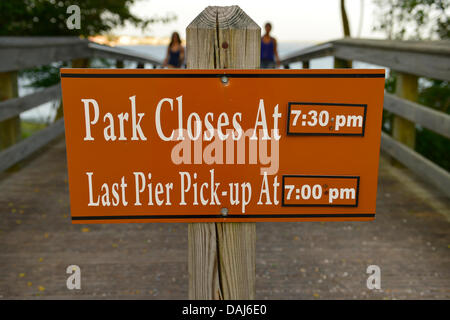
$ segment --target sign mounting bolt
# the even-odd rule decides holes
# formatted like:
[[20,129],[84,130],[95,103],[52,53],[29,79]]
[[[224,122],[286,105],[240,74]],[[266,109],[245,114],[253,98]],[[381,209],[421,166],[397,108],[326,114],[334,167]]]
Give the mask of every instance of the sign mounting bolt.
[[226,85],[226,83],[227,85],[229,81],[227,76],[222,76],[221,78],[221,82]]

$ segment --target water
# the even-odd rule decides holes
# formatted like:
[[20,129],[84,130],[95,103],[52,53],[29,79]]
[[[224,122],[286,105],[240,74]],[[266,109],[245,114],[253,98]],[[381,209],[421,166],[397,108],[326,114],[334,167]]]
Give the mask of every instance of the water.
[[[59,105],[59,101],[51,101],[21,114],[21,119],[29,121],[43,122],[48,123],[52,122],[56,114],[56,110]],[[162,60],[164,59],[167,51],[167,46],[163,45],[136,45],[132,46],[122,46],[125,48],[150,55],[157,59]],[[281,59],[285,56],[289,55],[304,48],[312,45],[312,44],[292,42],[279,42],[278,47],[279,55]],[[316,59],[310,61],[310,69],[326,69],[333,68],[333,57],[324,57]],[[19,97],[36,91],[36,89],[27,87],[29,80],[23,77],[19,77]],[[353,68],[381,68],[383,67],[373,65],[366,63],[355,61],[353,64]],[[129,62],[125,61],[125,68],[136,68],[136,62]],[[301,62],[292,64],[289,66],[293,69],[301,68]],[[96,61],[92,61],[92,67],[96,67]],[[150,69],[150,65],[146,64],[145,67]]]

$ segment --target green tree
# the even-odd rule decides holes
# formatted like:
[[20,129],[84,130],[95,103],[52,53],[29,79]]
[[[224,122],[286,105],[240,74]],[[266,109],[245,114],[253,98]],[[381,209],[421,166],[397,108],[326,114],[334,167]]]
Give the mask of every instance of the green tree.
[[[137,2],[136,0],[35,0],[2,0],[0,3],[0,36],[62,36],[66,35],[79,36],[88,36],[106,33],[115,28],[124,26],[128,24],[144,29],[148,28],[152,23],[159,22],[168,22],[175,18],[174,15],[157,16],[147,19],[141,18],[132,13],[130,9],[133,4]],[[81,28],[71,30],[66,27],[66,20],[69,15],[66,11],[70,5],[78,5],[81,10]]]
[[[131,6],[140,0],[42,0],[0,0],[0,36],[73,36],[86,37],[101,34],[108,35],[113,29],[125,26],[127,24],[146,30],[153,24],[158,22],[166,23],[176,18],[172,13],[161,16],[156,15],[147,19],[140,18],[131,12]],[[70,65],[68,61],[60,61],[48,65],[21,71],[20,75],[28,79],[31,87],[47,87],[59,82],[59,69]],[[80,29],[69,29],[66,24],[66,20],[71,15],[67,13],[67,8],[72,5],[79,5],[81,22]],[[109,67],[109,62],[104,59],[97,59],[95,65],[99,67]]]
[[450,4],[450,0],[375,0],[376,10],[376,20],[374,26],[374,30],[382,31],[388,39],[409,40],[434,39],[446,39],[450,38],[450,28],[448,10]]
[[[448,10],[450,6],[450,0],[376,0],[376,21],[374,29],[385,33],[386,38],[400,40],[450,40],[450,28]],[[447,154],[450,149],[450,140],[424,128],[416,128],[416,151],[450,171],[450,159]],[[419,82],[419,95],[418,102],[424,105],[445,113],[450,114],[450,87],[447,81],[421,78]],[[386,92],[395,93],[396,76],[395,72],[391,71],[386,81]],[[387,112],[383,113],[383,131],[391,131],[392,115]]]

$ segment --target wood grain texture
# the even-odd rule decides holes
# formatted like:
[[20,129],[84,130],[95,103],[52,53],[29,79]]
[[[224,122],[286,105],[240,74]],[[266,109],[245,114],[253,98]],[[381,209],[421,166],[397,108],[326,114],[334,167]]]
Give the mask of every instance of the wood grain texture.
[[419,154],[412,149],[390,137],[387,133],[382,133],[381,140],[381,148],[396,160],[424,179],[433,184],[449,197],[450,197],[450,173]]
[[212,299],[217,300],[222,299],[222,292],[219,280],[218,251],[216,225],[215,223],[191,223],[188,227],[188,262],[189,284],[189,290],[188,294],[190,299]]
[[134,61],[143,64],[148,63],[154,66],[162,66],[162,61],[150,55],[140,52],[136,52],[135,50],[125,49],[127,48],[112,47],[91,42],[87,44],[89,49],[90,49],[91,53],[90,57],[94,57],[111,59],[120,60]]
[[6,100],[0,103],[0,121],[16,116],[23,112],[38,106],[42,104],[55,99],[60,98],[61,94],[61,88],[60,84],[58,84],[30,94],[19,98],[15,98]]
[[411,101],[406,100],[389,93],[385,92],[384,97],[384,109],[389,111],[412,122],[442,135],[450,139],[450,116],[447,114],[419,104]]
[[[448,81],[450,80],[450,56],[447,54],[439,54],[434,51],[427,52],[423,50],[414,51],[412,47],[410,52],[399,48],[399,46],[393,48],[361,45],[355,45],[337,41],[333,44],[334,48],[334,55],[339,58],[366,62],[385,67],[401,72],[410,73],[420,76]],[[427,43],[423,43],[422,46],[425,47]]]
[[219,273],[219,282],[222,294],[221,298],[226,300],[243,299],[255,299],[255,277],[256,272],[255,268],[256,236],[256,223],[233,223],[216,223],[217,241],[218,245]]
[[[189,258],[188,262],[189,276],[189,299],[255,299],[255,257],[256,227],[255,223],[191,223],[189,227]],[[187,68],[192,69],[214,69],[218,68],[243,69],[254,69],[259,68],[260,60],[260,27],[237,6],[225,7],[211,7],[207,8],[192,21],[187,28]]]
[[0,152],[0,172],[9,168],[13,165],[29,156],[39,149],[47,144],[59,136],[64,132],[64,121],[65,120],[61,119],[56,122],[48,127],[39,131],[28,138],[19,142],[4,150]]
[[318,58],[320,58],[333,55],[333,47],[332,43],[325,43],[305,48],[293,53],[286,56],[281,59],[281,64],[288,64],[296,62],[303,62]]
[[[413,149],[414,149],[415,145],[416,136],[415,131],[415,124],[412,122],[402,117],[396,115],[393,120],[392,137],[400,142]],[[410,74],[398,73],[397,75],[396,90],[396,94],[398,97],[412,101],[417,101],[418,95],[418,77]]]
[[[21,136],[21,132],[20,117],[16,115],[0,122],[0,150],[5,149],[16,143],[20,140]],[[18,79],[17,72],[13,71],[12,72],[0,73],[0,101],[8,100],[14,98],[18,97]]]
[[56,61],[67,61],[73,59],[90,57],[91,52],[88,46],[89,41],[80,39],[76,37],[13,37],[13,39],[8,39],[8,37],[0,37],[0,72],[19,70],[32,67],[49,64]]
[[0,37],[0,72],[14,71],[37,66],[49,64],[56,61],[69,61],[75,59],[91,58],[94,57],[135,61],[141,63],[149,63],[154,66],[161,65],[163,62],[150,55],[123,48],[115,48],[94,43],[87,40],[76,37]]
[[440,80],[450,81],[450,41],[445,40],[433,41],[404,41],[382,40],[360,39],[351,39],[345,38],[306,48],[282,58],[280,63],[287,64],[332,55],[340,59],[366,62],[381,66],[387,67],[394,70]]
[[397,51],[421,53],[443,55],[450,55],[450,40],[394,40],[372,39],[351,38],[345,38],[337,40],[331,42],[336,43],[340,45],[355,46],[367,47],[379,49],[385,49]]

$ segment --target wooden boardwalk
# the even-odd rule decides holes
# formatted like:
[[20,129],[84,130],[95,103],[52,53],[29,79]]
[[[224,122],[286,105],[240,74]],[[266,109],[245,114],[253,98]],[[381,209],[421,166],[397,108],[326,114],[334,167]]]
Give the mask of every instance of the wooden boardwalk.
[[[16,172],[0,175],[0,298],[18,299],[27,298],[84,298],[185,299],[188,293],[187,256],[187,224],[175,224],[71,225],[70,218],[65,149],[65,142],[61,139],[47,147]],[[377,299],[450,298],[450,200],[431,186],[420,181],[407,170],[393,167],[385,157],[381,160],[376,222],[257,223],[256,286],[258,299],[337,299],[350,298]],[[371,291],[366,288],[366,267],[372,263],[381,267],[381,290]],[[72,264],[80,265],[82,289],[70,291],[66,287],[66,267]]]

